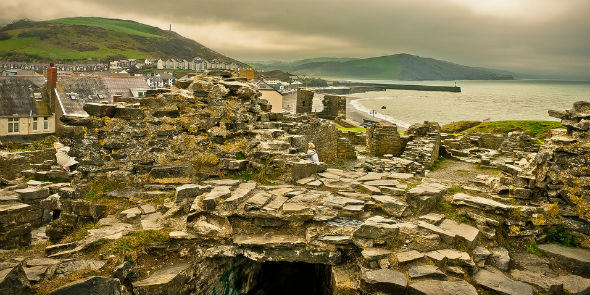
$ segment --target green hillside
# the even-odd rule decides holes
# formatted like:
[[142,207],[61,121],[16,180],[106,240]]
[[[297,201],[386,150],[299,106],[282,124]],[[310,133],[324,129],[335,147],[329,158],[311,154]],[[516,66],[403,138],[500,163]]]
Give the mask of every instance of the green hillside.
[[297,74],[333,78],[383,79],[388,80],[483,80],[514,79],[512,75],[502,72],[482,68],[470,67],[430,58],[425,58],[408,54],[398,54],[386,56],[376,57],[361,59],[325,59],[321,61],[309,60],[309,62],[302,61],[298,61],[286,64],[271,64],[263,65],[264,70],[279,69]]
[[12,61],[52,62],[63,62],[82,61],[103,62],[116,59],[129,58],[178,58],[189,59],[197,56],[209,59],[216,59],[238,62],[200,44],[193,40],[180,36],[179,34],[129,20],[111,19],[91,17],[76,17],[37,22],[24,20],[18,21],[0,28],[0,59]]

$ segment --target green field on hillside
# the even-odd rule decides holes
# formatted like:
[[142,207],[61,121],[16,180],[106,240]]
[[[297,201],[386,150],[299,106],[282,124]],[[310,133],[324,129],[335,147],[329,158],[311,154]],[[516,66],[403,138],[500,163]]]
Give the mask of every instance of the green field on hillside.
[[208,59],[217,59],[242,64],[237,61],[211,50],[195,41],[184,37],[176,33],[128,20],[111,19],[91,17],[76,17],[37,22],[22,20],[17,21],[0,28],[0,60],[27,62],[106,62],[119,59],[167,58],[190,59],[197,57]]
[[66,24],[69,25],[75,25],[104,28],[104,29],[127,34],[151,38],[162,38],[162,36],[153,33],[154,27],[132,21],[124,20],[89,17],[76,17],[72,18],[66,18],[51,20],[47,22]]

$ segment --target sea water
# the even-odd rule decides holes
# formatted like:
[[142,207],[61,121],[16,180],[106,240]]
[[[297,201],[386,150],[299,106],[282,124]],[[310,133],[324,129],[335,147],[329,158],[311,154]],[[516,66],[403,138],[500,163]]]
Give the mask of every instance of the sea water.
[[[548,109],[559,110],[571,109],[573,101],[590,100],[590,83],[586,81],[525,80],[512,80],[508,81],[457,81],[456,85],[461,87],[461,93],[431,91],[391,90],[352,94],[348,96],[360,98],[351,104],[362,112],[373,113],[377,117],[396,123],[401,127],[407,128],[410,124],[426,121],[434,121],[443,124],[463,120],[487,120],[493,121],[506,120],[559,120],[548,116]],[[364,81],[362,82],[403,84],[426,85],[454,86],[456,82],[442,81]]]

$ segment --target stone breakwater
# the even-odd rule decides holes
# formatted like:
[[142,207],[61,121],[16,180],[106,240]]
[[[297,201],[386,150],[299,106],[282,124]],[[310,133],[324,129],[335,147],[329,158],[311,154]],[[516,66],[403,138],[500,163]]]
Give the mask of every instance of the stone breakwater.
[[[105,294],[356,294],[384,293],[401,294],[585,294],[590,291],[590,259],[587,207],[588,177],[588,127],[590,104],[578,103],[570,111],[559,113],[568,129],[552,131],[548,144],[538,147],[524,134],[516,132],[505,136],[465,134],[444,135],[436,123],[415,124],[401,137],[395,125],[379,124],[371,127],[366,134],[342,134],[327,120],[308,114],[287,115],[269,113],[270,108],[253,85],[235,79],[212,76],[197,76],[177,82],[178,89],[156,90],[143,99],[125,99],[116,104],[86,104],[87,118],[62,117],[60,140],[73,148],[71,154],[81,162],[78,171],[58,173],[54,164],[41,161],[23,173],[39,180],[19,179],[0,189],[0,246],[4,249],[0,266],[0,293]],[[552,244],[551,229],[566,224],[579,244],[567,246]],[[467,168],[441,176],[447,168],[430,172],[440,154],[453,160],[447,160]],[[309,141],[314,142],[322,163],[301,161]]]

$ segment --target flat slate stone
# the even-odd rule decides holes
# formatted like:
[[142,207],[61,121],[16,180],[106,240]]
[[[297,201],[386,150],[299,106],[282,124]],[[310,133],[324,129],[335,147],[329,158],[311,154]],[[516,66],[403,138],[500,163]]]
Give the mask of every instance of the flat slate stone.
[[111,278],[100,276],[93,276],[91,277],[82,279],[69,283],[50,293],[50,295],[76,295],[80,294],[95,295],[120,295],[121,286],[119,280]]
[[414,265],[416,266],[411,266],[408,270],[408,275],[412,280],[416,279],[425,278],[430,278],[434,279],[441,278],[445,278],[446,276],[437,266],[433,265]]
[[439,226],[441,228],[453,233],[457,236],[461,238],[471,248],[475,248],[477,245],[479,234],[479,230],[474,227],[464,223],[459,223],[449,219],[445,219]]
[[259,192],[246,201],[244,208],[246,211],[257,210],[261,208],[267,203],[269,202],[272,197],[271,195],[261,192]]
[[393,252],[385,249],[368,247],[369,248],[364,248],[361,253],[364,259],[368,261],[373,261],[382,259],[390,257],[392,253]]
[[386,186],[397,187],[401,185],[398,181],[391,179],[384,179],[382,180],[373,180],[365,182],[364,183],[365,185],[376,186]]
[[445,215],[444,214],[434,213],[430,213],[419,217],[419,219],[435,225],[439,225],[442,220],[445,219]]
[[364,221],[364,223],[353,233],[353,237],[356,238],[374,239],[381,240],[392,240],[396,237],[399,232],[399,227],[395,223],[395,221],[379,216],[374,216]]
[[50,193],[48,188],[44,188],[28,187],[30,188],[18,189],[14,191],[19,195],[23,202],[27,203],[30,202],[48,197]]
[[256,183],[252,182],[248,182],[244,183],[241,183],[231,194],[229,198],[225,200],[223,204],[228,208],[232,209],[236,209],[239,203],[240,203],[246,199],[252,190],[256,187]]
[[576,274],[590,276],[590,250],[579,248],[569,247],[565,247],[554,244],[544,244],[538,246],[540,251],[541,251],[548,256],[553,257],[557,259],[559,263],[563,264],[566,268],[571,270]]
[[529,284],[533,286],[544,294],[548,294],[555,295],[564,293],[563,282],[558,281],[557,279],[545,276],[542,272],[536,272],[525,270],[519,270],[515,269],[510,272],[511,277],[516,280]]
[[432,224],[422,221],[418,221],[418,226],[436,234],[438,234],[443,242],[453,245],[455,241],[456,234],[447,230]]
[[184,288],[191,287],[187,283],[192,279],[193,275],[192,265],[186,263],[181,263],[165,267],[156,271],[149,277],[141,281],[135,282],[133,284],[133,290],[136,295],[146,295],[169,294],[185,294],[189,291]]
[[515,281],[507,277],[499,271],[495,271],[493,272],[488,270],[482,269],[474,275],[474,280],[485,289],[491,290],[500,294],[511,295],[533,295],[533,290],[531,286],[525,283],[519,281]]
[[407,281],[406,277],[403,273],[388,269],[380,269],[378,270],[366,270],[362,272],[361,277],[361,289],[367,292],[380,292],[392,294],[401,294],[405,293],[407,285]]
[[464,193],[458,193],[453,196],[452,203],[456,205],[464,205],[481,209],[487,211],[506,211],[512,208],[512,206],[508,205],[489,199],[481,197],[476,197],[468,195]]
[[424,254],[419,252],[415,250],[410,250],[412,251],[401,252],[396,254],[397,259],[400,264],[406,263],[418,260],[423,258]]
[[210,192],[206,193],[202,201],[203,208],[206,210],[210,211],[214,210],[219,202],[224,199],[229,197],[231,193],[230,188],[232,187],[228,186],[218,186],[213,188]]
[[563,289],[567,294],[576,295],[590,295],[590,279],[574,275],[567,275],[561,276],[556,278],[557,281],[563,284]]
[[176,187],[175,198],[175,203],[181,203],[187,200],[191,203],[198,196],[206,192],[208,192],[213,188],[210,186],[206,186],[194,184],[187,184],[180,186]]
[[478,294],[476,288],[470,284],[462,280],[452,282],[448,281],[430,280],[422,280],[417,282],[410,284],[408,288],[408,294],[411,295],[476,295]]

